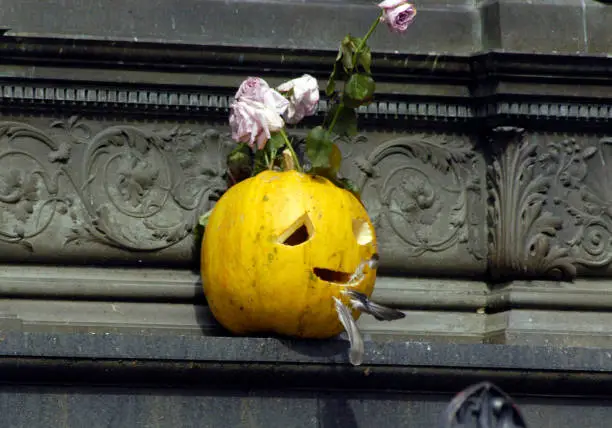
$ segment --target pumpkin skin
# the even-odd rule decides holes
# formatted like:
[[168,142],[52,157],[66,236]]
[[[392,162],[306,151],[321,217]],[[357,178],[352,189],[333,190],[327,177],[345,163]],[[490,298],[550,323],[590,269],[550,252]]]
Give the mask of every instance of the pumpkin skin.
[[[201,257],[201,271],[205,294],[214,317],[227,329],[236,334],[271,333],[302,338],[328,338],[343,332],[343,327],[338,319],[332,295],[351,307],[347,297],[342,293],[342,286],[361,263],[378,251],[374,228],[362,203],[350,192],[338,187],[323,177],[317,177],[291,170],[280,172],[268,170],[232,186],[217,202],[208,220],[203,239]],[[361,278],[351,283],[353,289],[371,297],[376,277],[376,270],[365,267]],[[353,316],[356,320],[361,312],[353,310]]]

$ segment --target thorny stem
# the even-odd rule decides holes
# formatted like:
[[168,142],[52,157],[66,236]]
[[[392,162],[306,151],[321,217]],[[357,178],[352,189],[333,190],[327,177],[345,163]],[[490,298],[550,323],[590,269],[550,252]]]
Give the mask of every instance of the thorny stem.
[[295,152],[290,141],[289,140],[286,134],[284,129],[280,129],[280,133],[284,140],[288,150],[289,150],[295,162],[296,170],[299,172],[303,172],[303,170],[296,153]]

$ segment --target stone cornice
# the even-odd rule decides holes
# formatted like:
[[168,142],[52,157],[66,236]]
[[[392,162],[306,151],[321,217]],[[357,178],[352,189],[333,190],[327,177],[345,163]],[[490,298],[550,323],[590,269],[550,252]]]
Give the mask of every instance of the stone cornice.
[[[106,5],[94,0],[83,0],[67,9],[62,1],[52,0],[41,3],[34,0],[12,1],[0,1],[0,8],[3,12],[1,26],[10,28],[9,35],[62,35],[81,40],[101,39],[117,41],[167,41],[208,45],[279,47],[283,49],[305,48],[310,49],[334,49],[340,39],[348,32],[361,33],[368,28],[376,12],[373,2],[354,0],[317,1],[299,2],[287,0],[243,0],[228,2],[216,0],[131,0],[118,3],[110,14]],[[420,15],[403,39],[382,30],[374,35],[371,44],[376,51],[410,53],[452,53],[469,54],[496,49],[519,52],[607,54],[609,44],[606,34],[612,20],[611,7],[602,1],[565,0],[561,1],[537,0],[526,2],[519,0],[454,1],[420,0],[415,2]]]
[[[170,43],[118,42],[54,38],[3,36],[1,45],[3,72],[0,76],[0,104],[1,108],[36,110],[48,109],[106,114],[142,114],[193,118],[193,114],[205,114],[208,120],[220,119],[225,122],[230,101],[236,87],[245,76],[264,73],[273,85],[289,77],[307,72],[319,77],[323,89],[334,51],[291,50],[211,46]],[[400,129],[416,122],[432,122],[441,127],[473,122],[480,127],[483,120],[492,124],[532,122],[536,126],[557,122],[566,124],[582,123],[588,127],[598,127],[612,118],[612,87],[607,78],[612,67],[612,59],[596,56],[529,54],[515,54],[491,51],[487,53],[462,56],[376,53],[374,57],[378,87],[376,102],[358,111],[365,123]],[[322,99],[320,114],[326,112],[326,100]]]

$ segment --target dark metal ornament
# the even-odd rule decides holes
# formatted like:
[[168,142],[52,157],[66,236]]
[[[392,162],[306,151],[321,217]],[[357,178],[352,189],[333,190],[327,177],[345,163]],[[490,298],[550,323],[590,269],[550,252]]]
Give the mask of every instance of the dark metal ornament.
[[483,382],[464,389],[453,398],[445,410],[441,419],[439,428],[527,428],[527,424],[518,408],[509,396],[496,386],[489,382]]

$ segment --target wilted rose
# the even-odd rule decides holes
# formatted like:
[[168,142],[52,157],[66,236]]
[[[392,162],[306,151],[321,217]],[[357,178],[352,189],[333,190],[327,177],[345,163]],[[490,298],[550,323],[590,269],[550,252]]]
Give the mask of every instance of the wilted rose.
[[288,93],[289,97],[289,104],[284,116],[286,123],[295,124],[302,120],[305,116],[311,116],[316,112],[319,100],[319,89],[317,81],[312,75],[304,74],[303,76],[293,79],[278,86],[277,90],[282,93]]
[[235,99],[239,101],[244,98],[248,98],[254,101],[262,103],[276,111],[281,116],[287,109],[289,105],[289,101],[275,90],[271,88],[265,80],[258,77],[248,77],[240,86],[235,95]]
[[386,23],[391,30],[398,33],[402,33],[406,31],[408,27],[414,20],[417,12],[413,5],[404,0],[385,0],[378,4],[378,5],[383,11],[380,21]]
[[232,137],[235,141],[248,143],[251,148],[256,144],[259,150],[263,149],[271,136],[271,133],[279,131],[284,127],[284,122],[279,113],[272,108],[265,104],[247,97],[241,97],[241,99],[232,103],[230,107],[231,111],[229,121],[232,133]]

